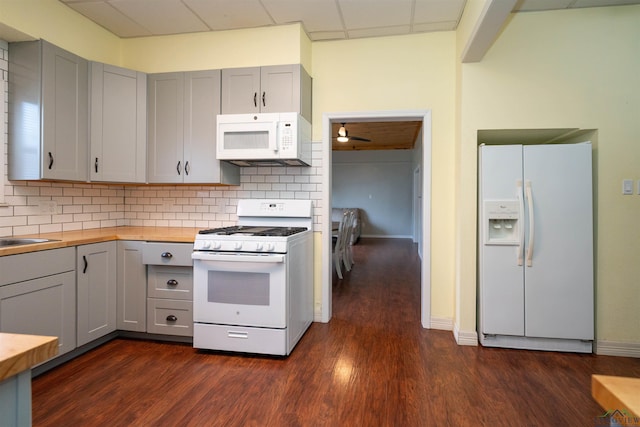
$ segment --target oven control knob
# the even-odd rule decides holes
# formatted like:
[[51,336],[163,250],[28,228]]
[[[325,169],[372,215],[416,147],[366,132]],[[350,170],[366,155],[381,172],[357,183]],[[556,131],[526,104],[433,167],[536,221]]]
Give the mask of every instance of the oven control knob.
[[257,243],[256,244],[256,251],[262,251],[264,248],[263,243],[259,242]]
[[235,251],[236,250],[240,250],[242,247],[242,242],[236,242],[234,246]]
[[221,242],[217,241],[214,241],[213,244],[212,249],[217,250],[221,248]]
[[211,246],[211,242],[207,241],[204,241],[202,244],[202,248],[205,249],[209,249]]
[[267,243],[266,247],[266,251],[270,252],[274,251],[275,247],[273,243]]

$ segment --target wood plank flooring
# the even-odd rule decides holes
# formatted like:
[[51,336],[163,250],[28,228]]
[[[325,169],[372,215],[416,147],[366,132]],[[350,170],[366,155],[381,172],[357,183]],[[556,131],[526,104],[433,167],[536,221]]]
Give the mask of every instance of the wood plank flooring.
[[640,359],[457,346],[450,331],[426,330],[420,326],[420,304],[419,261],[415,245],[406,239],[362,239],[355,247],[356,266],[333,284],[333,318],[328,324],[314,323],[288,358],[240,355],[198,351],[185,344],[116,339],[33,380],[33,426],[489,426],[597,426],[604,411],[590,397],[590,374],[594,373],[640,377]]

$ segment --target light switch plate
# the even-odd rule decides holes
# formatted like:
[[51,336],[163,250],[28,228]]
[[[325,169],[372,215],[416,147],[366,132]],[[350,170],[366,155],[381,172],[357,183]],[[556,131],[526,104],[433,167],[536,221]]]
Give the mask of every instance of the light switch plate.
[[633,180],[629,179],[624,179],[623,182],[623,195],[632,195],[633,193]]

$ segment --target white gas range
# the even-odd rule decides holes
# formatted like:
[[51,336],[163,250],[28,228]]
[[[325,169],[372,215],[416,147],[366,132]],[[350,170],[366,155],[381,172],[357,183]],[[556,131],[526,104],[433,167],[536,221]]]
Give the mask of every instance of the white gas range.
[[313,316],[313,263],[312,202],[308,200],[243,199],[238,202],[238,226],[200,231],[196,237],[192,256],[194,263],[194,348],[280,355],[288,355],[312,322]]

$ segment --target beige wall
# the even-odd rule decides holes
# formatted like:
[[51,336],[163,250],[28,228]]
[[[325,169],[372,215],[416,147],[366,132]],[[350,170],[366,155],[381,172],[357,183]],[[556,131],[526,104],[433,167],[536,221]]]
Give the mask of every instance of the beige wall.
[[475,226],[477,141],[476,132],[480,129],[582,128],[598,130],[594,159],[596,202],[596,275],[597,285],[596,332],[598,340],[640,343],[640,294],[638,284],[640,273],[640,227],[637,222],[640,212],[640,195],[622,196],[622,178],[639,179],[640,147],[640,53],[638,49],[640,37],[640,5],[608,8],[599,8],[515,14],[481,63],[462,65],[461,143],[459,168],[461,196],[458,212],[464,213],[458,230],[461,236],[458,251],[461,256],[456,273],[460,280],[459,293],[464,296],[461,306],[461,329],[475,330],[475,319],[464,313],[475,313],[475,253],[476,241]]
[[427,34],[330,42],[318,42],[313,44],[313,107],[314,139],[319,140],[322,136],[322,113],[358,111],[426,109],[432,109],[432,179],[434,183],[432,190],[432,235],[431,316],[451,320],[453,316],[453,236],[454,224],[453,206],[455,102],[455,32],[439,32]]

